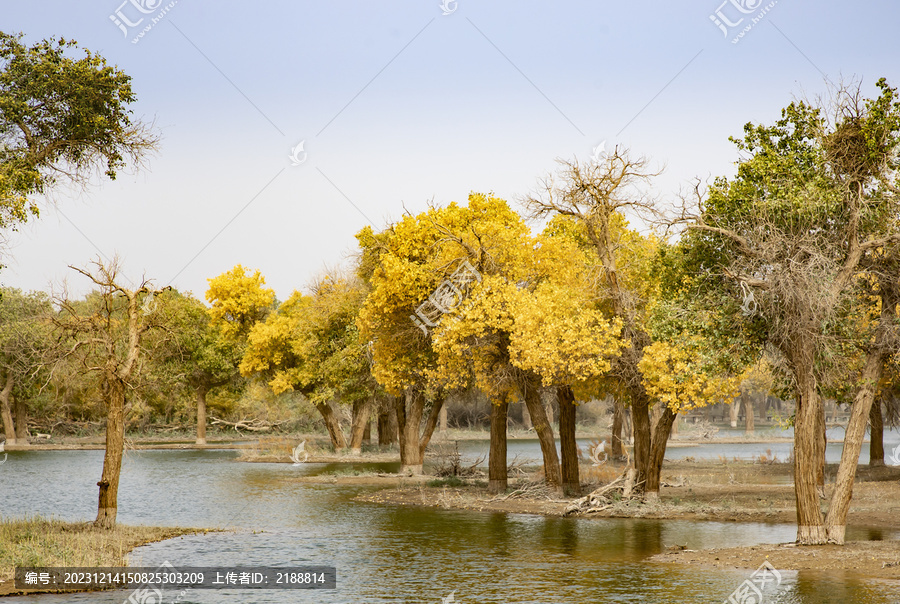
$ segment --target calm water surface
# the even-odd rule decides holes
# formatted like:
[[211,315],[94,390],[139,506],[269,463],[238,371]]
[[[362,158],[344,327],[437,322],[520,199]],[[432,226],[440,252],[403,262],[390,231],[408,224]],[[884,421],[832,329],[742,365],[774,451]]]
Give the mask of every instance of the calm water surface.
[[[119,498],[119,521],[128,524],[165,525],[226,528],[228,532],[179,538],[135,549],[131,564],[154,567],[167,561],[176,566],[281,566],[326,565],[337,567],[337,589],[316,591],[234,590],[195,590],[165,593],[163,602],[202,603],[308,602],[313,603],[441,603],[452,591],[458,603],[723,602],[747,578],[748,572],[668,567],[646,563],[644,559],[676,543],[692,549],[793,540],[796,531],[792,525],[607,519],[599,520],[550,518],[525,515],[395,507],[353,502],[352,498],[368,488],[299,483],[298,476],[322,472],[325,464],[251,464],[235,462],[235,451],[166,451],[129,451],[124,463]],[[68,520],[91,520],[96,512],[97,482],[102,466],[103,451],[12,452],[0,469],[0,514],[6,517],[38,515]],[[900,585],[835,574],[801,573],[782,570],[783,584],[764,601],[802,604],[900,602]],[[7,598],[3,604],[80,602],[119,603],[126,601],[131,591]],[[868,532],[856,531],[847,538],[866,538]]]

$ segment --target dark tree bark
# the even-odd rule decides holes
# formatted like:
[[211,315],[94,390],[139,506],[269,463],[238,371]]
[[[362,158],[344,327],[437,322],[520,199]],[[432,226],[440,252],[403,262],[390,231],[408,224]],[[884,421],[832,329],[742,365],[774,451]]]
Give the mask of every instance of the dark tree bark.
[[653,430],[652,437],[648,472],[644,487],[644,492],[647,499],[652,500],[658,499],[661,470],[663,463],[667,444],[676,415],[669,407],[665,406]]
[[117,497],[124,446],[124,429],[125,383],[117,376],[114,360],[107,363],[102,387],[107,406],[106,437],[106,446],[101,480],[97,484],[99,488],[98,511],[94,524],[97,528],[110,529],[115,527],[117,515]]
[[397,438],[392,421],[391,420],[392,414],[387,409],[380,409],[378,413],[377,424],[378,442],[379,446],[390,446]]
[[13,396],[15,402],[14,406],[15,412],[15,423],[16,441],[18,445],[27,445],[29,441],[28,440],[27,419],[28,417],[26,401],[21,397]]
[[489,460],[489,475],[488,490],[489,494],[497,494],[505,492],[507,488],[507,436],[508,402],[491,403],[491,418]]
[[559,433],[561,453],[561,471],[563,491],[566,496],[575,497],[580,496],[581,492],[576,437],[576,413],[575,396],[570,386],[561,386],[556,389],[559,412]]
[[870,430],[870,456],[869,465],[872,467],[885,466],[884,455],[883,435],[884,431],[881,400],[878,400],[872,405],[869,418]]
[[363,440],[362,438],[364,444],[371,444],[372,424],[371,418],[366,423],[363,432]]
[[633,388],[632,395],[632,414],[634,446],[634,464],[637,471],[637,482],[642,482],[646,485],[650,469],[651,427],[649,413],[650,400],[642,386],[638,385]]
[[524,399],[541,446],[546,480],[551,488],[561,491],[561,473],[560,466],[551,425],[543,406],[538,386],[540,380],[532,377],[525,386]]

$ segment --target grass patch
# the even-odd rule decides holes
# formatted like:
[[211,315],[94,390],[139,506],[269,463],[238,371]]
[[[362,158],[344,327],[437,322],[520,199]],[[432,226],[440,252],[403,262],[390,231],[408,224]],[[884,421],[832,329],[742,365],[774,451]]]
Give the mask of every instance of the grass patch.
[[445,486],[454,487],[459,487],[464,486],[467,484],[457,476],[450,476],[448,477],[435,479],[428,482],[427,485],[429,487],[441,487]]
[[189,529],[169,527],[117,526],[112,530],[95,529],[91,523],[84,522],[74,523],[36,518],[22,520],[0,519],[0,578],[7,582],[0,585],[0,594],[4,585],[11,589],[16,567],[115,567],[126,566],[126,556],[133,548],[149,543],[191,533],[208,532],[204,529]]

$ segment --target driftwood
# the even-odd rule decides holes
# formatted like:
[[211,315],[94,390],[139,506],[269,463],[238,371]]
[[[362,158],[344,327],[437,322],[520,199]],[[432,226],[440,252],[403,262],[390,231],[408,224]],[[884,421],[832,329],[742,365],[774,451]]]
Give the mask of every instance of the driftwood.
[[287,420],[273,423],[268,422],[257,419],[247,420],[240,420],[237,422],[230,422],[210,415],[211,425],[225,425],[231,427],[240,434],[240,430],[244,430],[256,432],[263,432],[271,430],[287,422]]
[[[608,509],[618,500],[629,499],[636,495],[642,483],[636,483],[637,471],[632,467],[628,467],[624,473],[612,482],[596,489],[587,495],[572,502],[565,510],[564,516],[595,513]],[[614,497],[615,493],[619,497]]]
[[544,480],[534,482],[530,482],[511,492],[505,495],[495,497],[489,500],[489,502],[504,501],[512,499],[528,498],[532,499],[540,497],[544,498],[551,499],[554,494]]

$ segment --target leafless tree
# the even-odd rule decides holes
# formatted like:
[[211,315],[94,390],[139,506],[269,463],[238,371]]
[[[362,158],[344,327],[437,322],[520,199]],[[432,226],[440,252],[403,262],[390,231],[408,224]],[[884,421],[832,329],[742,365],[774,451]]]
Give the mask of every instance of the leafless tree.
[[99,377],[101,392],[107,409],[106,430],[106,446],[103,469],[99,487],[98,513],[94,525],[100,528],[109,529],[115,526],[117,511],[117,496],[124,444],[126,397],[139,369],[142,352],[141,342],[144,334],[154,326],[152,297],[163,290],[152,289],[150,282],[145,279],[133,290],[122,286],[119,262],[116,258],[107,263],[98,258],[89,270],[70,266],[74,270],[92,281],[99,288],[82,303],[72,301],[64,294],[55,298],[61,312],[55,321],[58,328],[72,340],[70,355],[78,355],[85,371],[96,373]]

